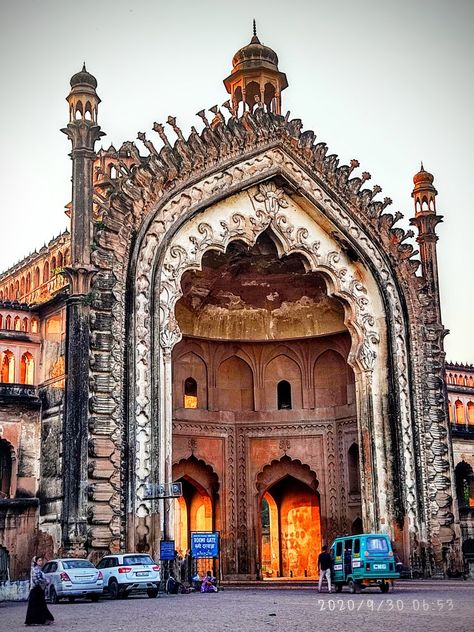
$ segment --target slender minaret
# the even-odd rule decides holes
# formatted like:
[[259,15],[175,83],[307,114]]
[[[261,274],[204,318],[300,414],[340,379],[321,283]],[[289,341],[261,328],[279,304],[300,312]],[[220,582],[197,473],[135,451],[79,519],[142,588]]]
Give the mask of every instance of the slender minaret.
[[63,131],[72,143],[71,159],[73,164],[72,175],[71,244],[71,263],[65,268],[69,278],[69,296],[67,301],[66,348],[66,386],[63,434],[63,504],[62,527],[63,549],[70,553],[80,554],[84,551],[87,527],[87,472],[89,376],[89,312],[91,279],[95,270],[91,263],[93,188],[93,163],[96,156],[94,149],[96,141],[104,135],[97,123],[98,106],[100,100],[96,92],[97,80],[86,70],[85,63],[81,71],[70,79],[71,90],[67,98],[69,106],[69,123]]
[[418,233],[417,242],[420,247],[420,254],[422,266],[422,272],[432,295],[434,310],[432,316],[435,322],[441,323],[441,313],[439,295],[439,286],[436,242],[439,240],[435,230],[438,223],[442,222],[443,218],[436,214],[436,199],[437,191],[433,185],[434,175],[424,170],[422,162],[420,170],[413,178],[414,188],[412,193],[415,209],[415,217],[410,219],[410,224],[416,226]]
[[413,177],[414,185],[412,196],[414,200],[415,216],[409,220],[418,230],[417,244],[419,244],[426,303],[426,310],[423,315],[424,371],[423,391],[424,427],[424,441],[427,448],[430,495],[430,500],[426,507],[430,528],[429,573],[440,577],[446,574],[449,567],[454,571],[461,567],[459,518],[454,501],[455,495],[452,446],[449,436],[449,427],[445,378],[445,362],[444,337],[448,333],[442,322],[440,302],[437,251],[436,243],[438,239],[435,227],[444,219],[436,213],[436,198],[437,192],[433,184],[434,176],[426,171],[421,163],[420,171]]

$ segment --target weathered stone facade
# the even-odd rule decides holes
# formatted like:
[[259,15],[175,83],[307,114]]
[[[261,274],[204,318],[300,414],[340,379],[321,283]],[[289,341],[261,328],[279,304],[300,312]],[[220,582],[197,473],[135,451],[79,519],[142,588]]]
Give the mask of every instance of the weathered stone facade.
[[[235,56],[233,73],[225,80],[232,99],[225,104],[228,115],[213,107],[211,122],[201,110],[202,129],[185,137],[173,116],[167,122],[177,139],[172,145],[162,124],[153,125],[163,144],[159,150],[144,132],[137,136],[148,152],[142,156],[134,142],[94,154],[95,143],[99,139],[97,81],[84,69],[71,79],[70,120],[66,132],[72,143],[73,179],[70,255],[64,267],[66,291],[34,308],[43,324],[59,312],[67,336],[49,348],[58,363],[54,377],[38,381],[42,407],[41,532],[51,539],[54,548],[97,559],[103,552],[124,549],[147,550],[157,557],[161,538],[174,538],[181,550],[189,548],[189,531],[203,528],[222,532],[222,571],[226,577],[312,576],[316,571],[312,552],[336,534],[360,530],[389,532],[404,562],[432,574],[460,568],[460,534],[444,378],[443,326],[439,306],[435,229],[437,222],[433,177],[422,169],[414,178],[415,224],[421,262],[409,241],[415,234],[395,226],[402,214],[386,212],[391,199],[379,199],[380,187],[367,188],[368,172],[357,175],[358,161],[343,166],[301,121],[280,115],[281,92],[287,84],[275,54],[255,38]],[[147,499],[147,484],[183,481],[183,497],[178,501]],[[11,279],[10,271],[0,279],[10,298]]]

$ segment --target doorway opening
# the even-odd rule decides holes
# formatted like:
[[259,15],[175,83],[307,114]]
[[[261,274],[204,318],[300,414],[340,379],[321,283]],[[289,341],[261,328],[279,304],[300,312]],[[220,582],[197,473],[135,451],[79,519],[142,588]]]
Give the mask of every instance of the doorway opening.
[[261,530],[261,565],[263,579],[272,579],[281,577],[292,578],[314,578],[318,576],[317,558],[321,548],[321,535],[319,495],[308,485],[288,474],[265,491],[260,502]]

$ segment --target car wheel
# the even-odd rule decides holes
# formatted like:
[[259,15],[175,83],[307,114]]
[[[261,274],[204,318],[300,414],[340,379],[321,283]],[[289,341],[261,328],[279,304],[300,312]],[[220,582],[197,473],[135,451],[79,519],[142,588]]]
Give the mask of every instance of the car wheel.
[[92,602],[96,603],[97,602],[99,601],[99,595],[97,594],[92,594],[90,597]]
[[157,597],[159,592],[158,589],[159,588],[150,588],[152,589],[147,589],[147,594],[149,598],[155,598]]
[[356,593],[358,594],[361,592],[361,588],[359,583],[354,581],[355,580],[350,579],[348,582],[349,592],[352,594]]
[[390,586],[388,582],[382,582],[380,585],[380,589],[382,593],[387,593],[389,592],[389,588]]
[[56,591],[54,587],[52,586],[49,591],[49,599],[51,604],[56,604],[59,602],[59,598]]
[[342,591],[343,585],[341,583],[337,583],[335,586],[336,593],[341,593]]
[[108,586],[109,593],[112,599],[116,600],[119,596],[119,587],[117,582],[115,579],[111,579]]

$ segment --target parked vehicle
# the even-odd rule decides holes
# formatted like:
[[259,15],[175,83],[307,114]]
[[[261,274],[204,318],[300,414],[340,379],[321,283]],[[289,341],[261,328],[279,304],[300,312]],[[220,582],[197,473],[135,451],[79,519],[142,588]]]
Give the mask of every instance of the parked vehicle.
[[153,598],[157,596],[159,591],[160,575],[160,568],[148,554],[134,553],[124,553],[104,556],[96,566],[103,574],[103,590],[110,595],[112,599],[123,598],[128,597],[131,592],[137,592],[141,591],[146,592],[149,597]]
[[99,597],[103,591],[103,577],[102,572],[97,570],[89,560],[73,558],[65,558],[63,559],[55,559],[47,562],[42,569],[47,576],[50,582],[46,590],[46,597],[53,603],[58,603],[60,599],[67,598],[72,602],[78,597],[84,597],[89,598],[93,601],[98,601]]
[[333,559],[333,579],[337,592],[341,592],[344,585],[348,586],[351,593],[359,593],[363,588],[372,587],[379,587],[383,593],[387,593],[392,581],[401,576],[396,570],[396,564],[389,537],[383,534],[370,533],[336,538],[331,546],[331,555]]

